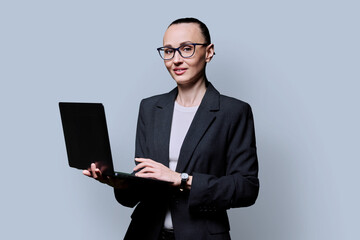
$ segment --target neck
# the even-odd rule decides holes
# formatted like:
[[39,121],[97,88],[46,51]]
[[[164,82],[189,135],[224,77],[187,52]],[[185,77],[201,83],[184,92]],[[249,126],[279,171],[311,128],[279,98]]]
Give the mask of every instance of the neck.
[[199,106],[206,91],[206,86],[205,82],[206,82],[205,78],[200,81],[198,81],[194,84],[190,85],[178,85],[178,94],[176,100],[177,103],[185,107],[188,107]]

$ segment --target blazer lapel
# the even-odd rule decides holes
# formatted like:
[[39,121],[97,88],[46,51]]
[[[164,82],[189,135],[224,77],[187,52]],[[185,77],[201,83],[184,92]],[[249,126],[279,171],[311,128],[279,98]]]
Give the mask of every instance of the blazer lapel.
[[211,83],[208,84],[207,90],[201,103],[197,111],[191,124],[187,134],[182,145],[176,169],[177,172],[183,172],[186,168],[190,160],[193,153],[196,148],[202,137],[206,132],[214,121],[216,117],[216,113],[219,109],[219,92],[213,87]]
[[177,95],[177,87],[168,93],[164,95],[158,102],[156,108],[156,112],[154,120],[154,141],[155,155],[155,159],[159,162],[166,166],[169,166],[169,145],[171,128],[173,112],[174,104],[175,99]]

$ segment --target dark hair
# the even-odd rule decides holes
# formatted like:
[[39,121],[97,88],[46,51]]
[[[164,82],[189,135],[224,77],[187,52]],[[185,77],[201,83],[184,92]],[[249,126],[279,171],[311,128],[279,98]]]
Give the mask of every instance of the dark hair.
[[209,31],[207,27],[204,23],[199,20],[195,18],[181,18],[172,22],[168,27],[169,27],[176,24],[187,23],[195,23],[199,25],[200,29],[202,34],[205,39],[205,43],[208,44],[212,43],[211,42],[211,39]]

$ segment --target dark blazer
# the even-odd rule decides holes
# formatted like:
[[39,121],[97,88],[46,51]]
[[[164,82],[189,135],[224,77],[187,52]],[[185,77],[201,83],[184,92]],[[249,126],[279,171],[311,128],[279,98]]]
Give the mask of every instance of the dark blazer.
[[[229,231],[230,229],[226,210],[230,208],[250,206],[255,202],[259,191],[258,169],[253,118],[251,107],[247,103],[222,95],[207,81],[207,91],[197,111],[182,145],[176,171],[180,173],[186,172],[193,176],[191,191],[181,191],[175,188],[144,189],[140,191],[131,187],[127,190],[115,190],[115,198],[123,205],[133,207],[138,204],[132,215],[132,221],[124,239],[139,240],[158,240],[159,234],[163,225],[166,209],[170,207],[176,240],[202,239],[207,240],[230,239]],[[136,157],[150,158],[167,166],[169,165],[169,143],[174,103],[177,93],[177,87],[169,93],[148,98],[143,100],[140,105],[136,138]]]

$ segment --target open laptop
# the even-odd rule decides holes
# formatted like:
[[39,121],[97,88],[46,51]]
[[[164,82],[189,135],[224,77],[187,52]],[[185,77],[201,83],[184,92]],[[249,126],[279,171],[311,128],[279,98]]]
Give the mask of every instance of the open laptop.
[[59,105],[65,141],[69,166],[75,168],[83,170],[86,169],[90,169],[91,163],[95,163],[104,176],[110,176],[125,179],[131,183],[145,185],[153,184],[158,185],[170,185],[170,182],[152,179],[137,177],[135,175],[127,173],[114,171],[108,132],[104,108],[101,103],[86,103],[60,102]]

